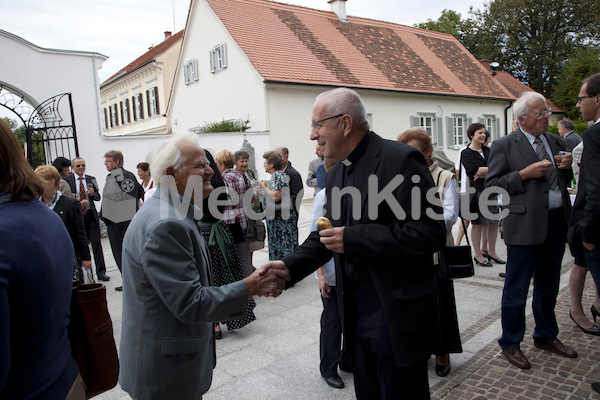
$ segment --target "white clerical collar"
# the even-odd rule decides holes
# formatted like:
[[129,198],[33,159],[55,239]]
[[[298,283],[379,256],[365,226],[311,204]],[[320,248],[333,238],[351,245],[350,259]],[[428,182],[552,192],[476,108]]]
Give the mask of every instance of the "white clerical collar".
[[352,162],[347,159],[342,160],[341,162],[344,166],[348,167],[352,165]]

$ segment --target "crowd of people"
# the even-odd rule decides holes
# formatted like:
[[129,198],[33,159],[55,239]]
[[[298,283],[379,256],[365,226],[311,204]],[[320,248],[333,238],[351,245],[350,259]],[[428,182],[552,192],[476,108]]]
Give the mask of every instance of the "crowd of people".
[[[600,73],[584,80],[577,103],[585,120],[593,122],[581,141],[569,119],[559,122],[560,137],[547,133],[550,110],[542,94],[525,92],[514,104],[515,131],[492,142],[485,126],[476,122],[466,129],[470,144],[461,151],[456,167],[434,144],[426,131],[417,127],[403,132],[396,141],[384,139],[370,130],[365,104],[357,92],[344,88],[329,90],[315,98],[310,139],[316,141],[316,157],[309,165],[306,185],[314,189],[311,234],[299,245],[298,222],[304,180],[289,160],[289,150],[282,146],[262,154],[264,171],[271,179],[259,181],[245,150],[222,150],[214,156],[200,146],[197,134],[174,134],[137,165],[138,177],[123,168],[123,153],[114,149],[103,154],[108,173],[102,196],[95,177],[86,174],[85,159],[60,157],[34,170],[27,164],[10,129],[0,120],[0,238],[0,314],[3,321],[0,346],[9,350],[9,359],[0,361],[0,397],[19,398],[29,395],[50,398],[82,399],[84,386],[71,355],[66,333],[72,281],[93,282],[92,253],[98,280],[109,281],[100,238],[100,219],[105,223],[112,252],[122,277],[123,307],[119,383],[134,399],[200,398],[210,387],[215,360],[214,339],[222,339],[221,322],[230,330],[241,328],[256,319],[254,296],[276,297],[313,272],[323,304],[320,341],[320,372],[327,384],[335,388],[345,387],[337,369],[353,372],[356,398],[429,399],[427,360],[435,354],[435,373],[442,378],[451,372],[450,354],[462,351],[453,281],[441,275],[437,251],[460,242],[470,221],[474,262],[478,267],[505,264],[500,347],[508,362],[524,370],[532,367],[519,345],[524,340],[527,291],[533,277],[534,346],[565,357],[577,358],[577,351],[559,341],[555,309],[563,255],[568,242],[576,261],[570,279],[572,302],[571,319],[587,334],[598,335],[599,299],[591,306],[592,322],[586,317],[581,301],[586,271],[600,284],[600,263],[595,246],[600,245],[599,172]],[[452,227],[462,217],[461,196],[469,190],[469,219],[460,224],[459,237],[453,238]],[[503,236],[507,246],[506,262],[495,253],[501,209]],[[269,262],[255,267],[252,253],[264,247],[267,240]],[[380,192],[390,190],[384,202],[371,194],[372,175]],[[482,201],[486,188],[501,188],[503,195]],[[332,227],[318,231],[314,225],[321,216],[329,218]],[[436,191],[439,204],[426,198],[429,190]],[[190,185],[201,189],[199,199],[190,192]],[[576,188],[571,188],[574,169],[579,180]],[[102,210],[98,213],[94,202],[102,200]],[[412,177],[400,184],[397,176]],[[409,213],[401,216],[396,205]]]

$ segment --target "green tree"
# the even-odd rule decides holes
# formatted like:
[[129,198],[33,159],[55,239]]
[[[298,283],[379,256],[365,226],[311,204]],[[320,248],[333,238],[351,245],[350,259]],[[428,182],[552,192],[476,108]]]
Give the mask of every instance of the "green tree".
[[490,0],[482,10],[470,11],[469,19],[460,19],[460,14],[445,9],[437,21],[429,21],[415,26],[453,34],[479,60],[487,59],[499,62],[502,69],[544,95],[551,97],[559,76],[566,61],[570,59],[579,48],[600,47],[600,0]]
[[503,69],[527,84],[533,89],[547,96],[552,94],[558,76],[562,70],[564,64],[575,52],[579,48],[599,45],[600,21],[600,2],[593,0],[493,0],[484,6],[484,11],[477,10],[473,13],[478,27],[478,32],[482,38],[480,46],[470,49],[478,59],[488,58],[499,62]]
[[558,77],[554,95],[552,99],[560,108],[564,110],[567,117],[574,120],[581,120],[581,115],[579,111],[576,107],[576,99],[579,93],[583,79],[595,73],[600,72],[600,50],[592,47],[587,48],[582,48],[578,50],[573,58],[566,62],[562,71]]
[[16,137],[18,141],[21,148],[23,148],[24,144],[26,141],[25,130],[25,126],[23,125],[19,126],[18,120],[14,120],[7,117],[2,117],[2,119],[9,127],[12,130]]

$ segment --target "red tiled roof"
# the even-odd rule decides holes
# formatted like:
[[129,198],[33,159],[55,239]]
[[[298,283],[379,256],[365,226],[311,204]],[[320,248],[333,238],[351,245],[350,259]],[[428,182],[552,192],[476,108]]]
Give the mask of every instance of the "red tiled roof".
[[368,88],[396,91],[501,99],[513,99],[513,95],[491,78],[483,66],[451,35],[406,26],[387,22],[349,16],[346,23],[340,21],[334,13],[264,0],[206,0],[258,72],[266,82],[275,82]]
[[151,48],[145,53],[127,65],[105,81],[100,86],[101,88],[122,76],[154,60],[159,55],[163,53],[180,40],[185,30],[181,30],[181,31],[171,36],[164,40],[159,44]]
[[[523,93],[529,91],[534,91],[534,90],[514,77],[508,73],[503,71],[497,71],[495,78],[505,87],[509,90],[514,97],[519,97]],[[547,99],[547,104],[550,109],[551,107],[553,111],[563,113],[561,112],[565,112],[557,106],[549,99]]]

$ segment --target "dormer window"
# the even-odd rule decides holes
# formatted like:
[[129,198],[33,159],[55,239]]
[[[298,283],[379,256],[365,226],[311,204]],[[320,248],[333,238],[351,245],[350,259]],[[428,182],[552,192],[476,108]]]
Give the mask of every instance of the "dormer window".
[[211,73],[215,73],[224,69],[227,67],[226,47],[225,43],[221,43],[209,50],[210,68]]

